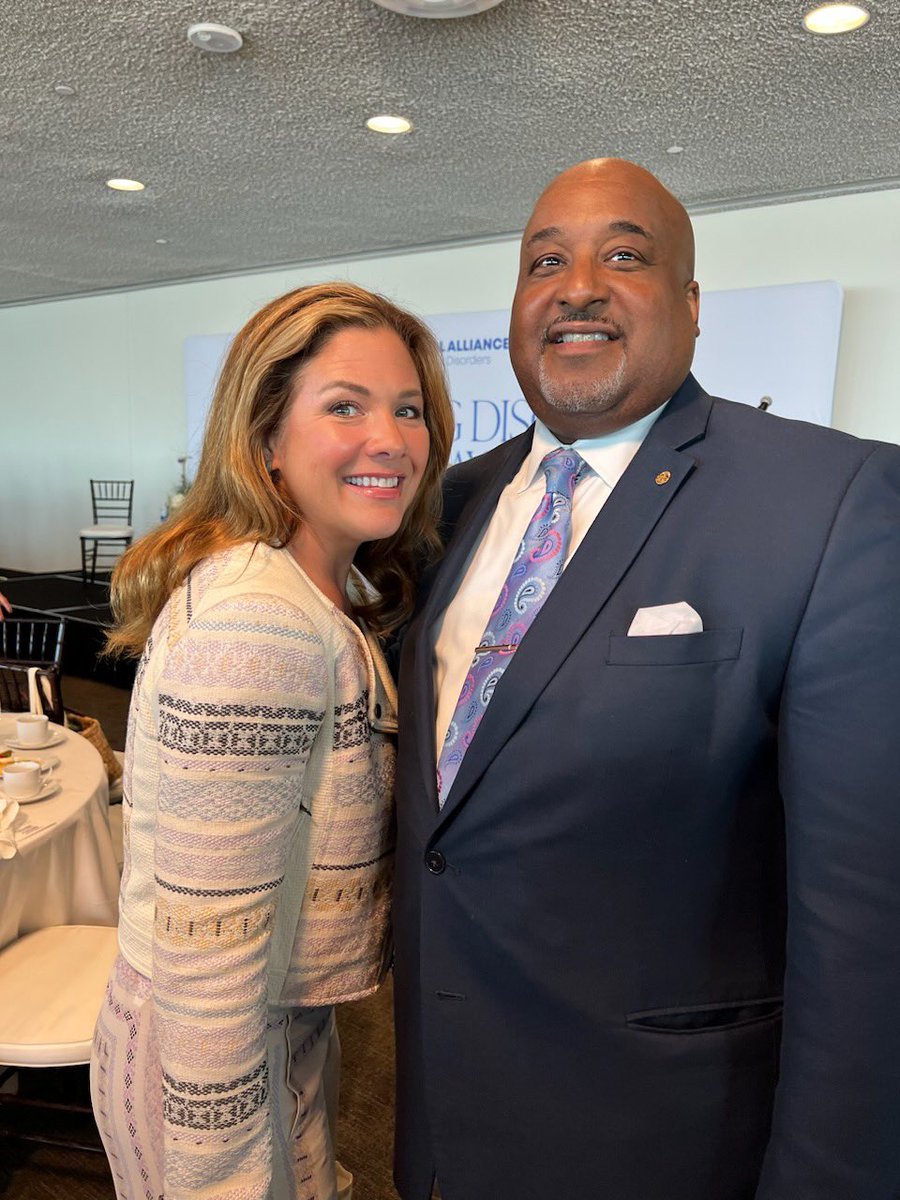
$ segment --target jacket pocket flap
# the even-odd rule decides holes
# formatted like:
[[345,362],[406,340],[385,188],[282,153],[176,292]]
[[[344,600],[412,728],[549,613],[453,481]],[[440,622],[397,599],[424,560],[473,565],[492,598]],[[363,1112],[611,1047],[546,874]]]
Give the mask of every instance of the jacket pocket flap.
[[608,665],[683,665],[732,660],[739,657],[743,633],[743,629],[711,630],[685,634],[629,636],[610,634],[607,660]]
[[628,1026],[653,1032],[684,1034],[726,1030],[780,1017],[783,1009],[783,999],[779,996],[691,1007],[650,1010],[628,1014],[626,1020]]

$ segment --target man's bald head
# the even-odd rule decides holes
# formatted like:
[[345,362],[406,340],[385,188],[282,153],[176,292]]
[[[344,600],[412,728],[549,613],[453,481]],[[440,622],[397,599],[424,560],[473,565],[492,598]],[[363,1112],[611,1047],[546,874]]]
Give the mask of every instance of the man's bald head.
[[558,185],[601,184],[616,181],[627,187],[645,192],[649,196],[656,196],[673,241],[683,255],[682,268],[686,278],[693,278],[695,266],[695,247],[693,230],[689,215],[679,200],[650,172],[638,164],[620,158],[597,158],[584,161],[565,170],[555,177],[547,187],[535,207]]

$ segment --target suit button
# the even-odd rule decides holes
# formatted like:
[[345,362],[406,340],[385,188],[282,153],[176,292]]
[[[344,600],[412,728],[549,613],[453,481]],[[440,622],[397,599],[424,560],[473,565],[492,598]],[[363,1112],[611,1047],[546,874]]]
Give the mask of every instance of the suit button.
[[446,865],[445,857],[440,851],[432,850],[425,854],[425,864],[429,872],[433,874],[438,875],[444,872]]

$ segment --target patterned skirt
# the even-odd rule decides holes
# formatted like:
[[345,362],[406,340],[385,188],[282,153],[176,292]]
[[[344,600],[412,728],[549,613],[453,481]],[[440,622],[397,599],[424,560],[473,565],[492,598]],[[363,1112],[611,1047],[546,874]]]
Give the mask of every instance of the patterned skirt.
[[[223,1195],[248,1200],[351,1200],[351,1179],[334,1161],[333,1140],[340,1066],[340,1051],[332,1007],[301,1010],[270,1009],[267,1029],[270,1127],[272,1131],[271,1186],[267,1185],[268,1170],[261,1169],[256,1179],[244,1172],[235,1188],[224,1187]],[[151,983],[119,956],[112,967],[106,998],[96,1026],[91,1067],[91,1092],[95,1117],[110,1164],[118,1200],[163,1200],[165,1194],[162,1078]],[[343,1184],[338,1188],[336,1170]]]

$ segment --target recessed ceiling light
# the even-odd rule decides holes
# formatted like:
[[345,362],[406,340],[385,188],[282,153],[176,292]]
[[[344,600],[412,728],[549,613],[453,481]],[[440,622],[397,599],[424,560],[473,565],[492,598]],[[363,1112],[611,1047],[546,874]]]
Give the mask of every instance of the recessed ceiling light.
[[53,89],[56,94],[68,97],[76,94],[76,89],[74,86],[66,84],[56,84]]
[[860,28],[869,20],[870,14],[866,9],[854,4],[842,3],[828,3],[811,10],[803,18],[803,26],[811,33],[825,35],[840,34]]
[[155,239],[155,244],[160,245],[168,245],[169,239],[160,237]]
[[374,132],[385,134],[403,134],[412,131],[412,122],[406,118],[398,115],[380,114],[369,118],[366,122],[367,128]]
[[375,0],[375,3],[388,10],[409,16],[431,18],[446,18],[470,16],[489,9],[499,4],[502,0]]
[[196,48],[207,53],[233,53],[241,49],[243,42],[242,36],[237,30],[225,25],[208,22],[190,24],[187,33],[188,41]]
[[144,190],[145,184],[139,181],[125,178],[111,178],[106,181],[106,186],[113,190],[131,192],[136,192]]
[[675,155],[680,154],[684,152],[684,147],[678,144],[675,144],[668,146],[666,152],[671,155]]

